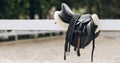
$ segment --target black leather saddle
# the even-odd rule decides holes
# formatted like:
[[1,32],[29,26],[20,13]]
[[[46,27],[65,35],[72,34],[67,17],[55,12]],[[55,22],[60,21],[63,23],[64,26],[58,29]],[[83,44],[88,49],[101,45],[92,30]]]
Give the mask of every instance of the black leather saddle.
[[72,45],[75,49],[76,51],[77,49],[77,55],[80,56],[80,48],[84,48],[88,45],[89,45],[92,40],[93,47],[91,55],[91,61],[93,61],[93,54],[95,46],[94,44],[95,40],[95,38],[99,35],[100,31],[96,32],[97,27],[98,29],[98,24],[94,23],[96,22],[92,16],[91,14],[86,14],[80,15],[74,14],[70,8],[64,3],[63,3],[61,7],[62,7],[58,14],[61,20],[66,23],[69,24],[67,32],[66,31],[65,46],[64,59],[66,59],[66,52],[70,52],[70,45]]

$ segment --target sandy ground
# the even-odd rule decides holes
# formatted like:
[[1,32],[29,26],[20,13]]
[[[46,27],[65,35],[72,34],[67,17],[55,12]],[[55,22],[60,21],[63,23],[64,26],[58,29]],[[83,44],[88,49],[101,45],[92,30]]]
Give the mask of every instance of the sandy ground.
[[[72,47],[71,50],[70,54],[67,56],[67,60],[65,62],[63,59],[64,42],[64,40],[65,36],[54,36],[56,37],[44,38],[35,39],[23,40],[10,42],[6,42],[0,43],[0,63],[91,63],[90,60],[91,60],[90,56],[91,58],[91,44],[84,49],[84,51],[82,48],[81,53],[81,57],[77,57],[76,52],[72,50],[74,49]],[[111,36],[101,36],[103,35],[99,36],[96,40],[96,46],[94,56],[94,61],[93,63],[120,63],[120,37],[115,37],[115,38]]]

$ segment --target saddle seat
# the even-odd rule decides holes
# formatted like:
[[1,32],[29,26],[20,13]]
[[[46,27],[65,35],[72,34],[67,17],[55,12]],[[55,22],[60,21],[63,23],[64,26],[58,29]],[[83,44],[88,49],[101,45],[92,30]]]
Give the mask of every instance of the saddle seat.
[[[60,11],[56,11],[54,14],[54,17],[58,24],[65,29],[69,28],[68,27],[68,25],[73,17],[78,14],[74,14],[74,12],[64,3],[62,3],[61,8],[61,10]],[[76,24],[77,26],[80,22],[85,23],[90,21],[91,19],[89,18],[90,16],[93,20],[96,27],[97,26],[99,25],[99,19],[97,15],[95,14],[90,15],[92,14],[84,14],[80,16],[82,19],[78,19],[78,23]],[[99,27],[98,27],[95,32],[96,34],[99,30]],[[88,16],[89,16],[89,17],[88,18]],[[67,23],[67,24],[66,25],[66,23]]]

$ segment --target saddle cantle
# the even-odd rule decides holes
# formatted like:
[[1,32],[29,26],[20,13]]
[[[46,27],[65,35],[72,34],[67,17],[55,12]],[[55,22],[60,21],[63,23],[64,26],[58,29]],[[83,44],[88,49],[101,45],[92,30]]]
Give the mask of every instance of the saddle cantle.
[[63,3],[61,7],[62,7],[61,12],[60,10],[59,16],[62,20],[63,21],[66,23],[70,23],[71,20],[74,14],[70,8],[64,3]]
[[[80,15],[74,14],[70,8],[64,3],[63,3],[61,7],[63,8],[59,11],[56,11],[54,15],[55,20],[60,21],[60,19],[62,24],[68,23],[66,24],[70,24],[69,25],[65,25],[65,28],[68,28],[66,34],[65,42],[65,46],[64,59],[66,59],[66,52],[70,52],[70,46],[72,45],[75,49],[76,51],[77,49],[77,55],[80,56],[80,50],[78,49],[83,48],[84,48],[91,43],[92,40],[93,42],[92,41],[93,47],[91,55],[91,61],[93,61],[93,54],[95,46],[95,39],[99,34],[100,33],[99,26],[99,19],[97,15],[96,14],[90,15],[92,14],[86,14]],[[62,23],[62,21],[65,22],[65,23]],[[64,25],[59,24],[62,26]]]

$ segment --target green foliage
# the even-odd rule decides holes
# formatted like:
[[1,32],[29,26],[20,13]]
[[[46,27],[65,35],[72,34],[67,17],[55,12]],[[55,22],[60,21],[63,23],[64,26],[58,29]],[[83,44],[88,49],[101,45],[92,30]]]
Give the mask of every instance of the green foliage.
[[24,16],[28,16],[32,19],[34,19],[34,15],[37,14],[38,14],[41,19],[44,19],[42,18],[46,19],[48,14],[52,7],[54,7],[57,9],[55,10],[60,10],[61,6],[61,2],[62,4],[63,2],[67,4],[73,9],[79,13],[96,13],[98,14],[100,18],[112,18],[119,19],[120,17],[120,3],[119,5],[120,0],[0,0],[0,19],[17,19],[22,18],[22,19],[26,17]]
[[9,19],[18,19],[22,14],[22,16],[28,12],[24,10],[28,10],[26,9],[30,7],[29,6],[28,4],[30,3],[26,2],[28,0],[0,0],[0,18]]

